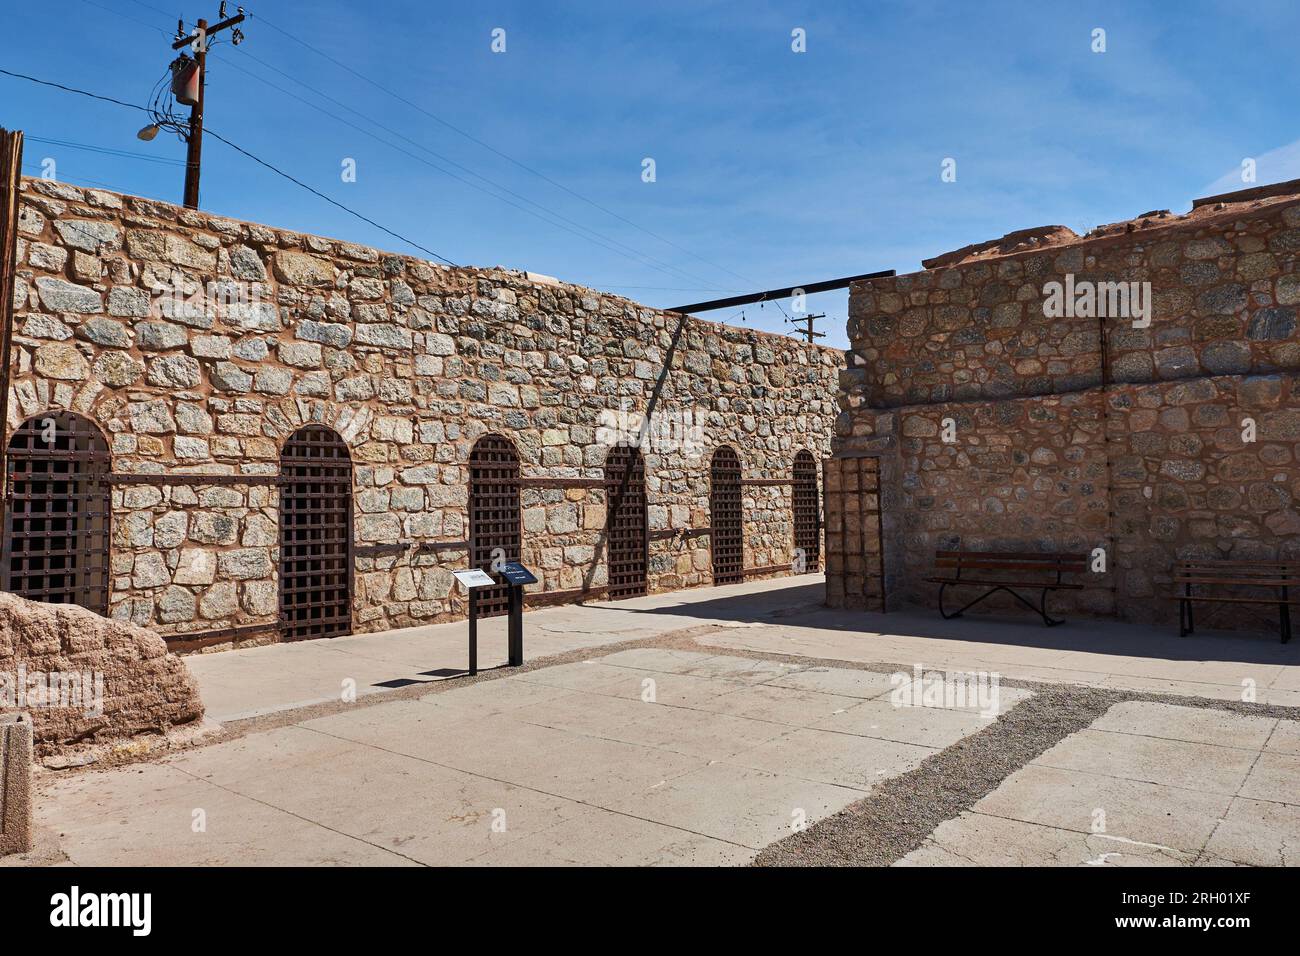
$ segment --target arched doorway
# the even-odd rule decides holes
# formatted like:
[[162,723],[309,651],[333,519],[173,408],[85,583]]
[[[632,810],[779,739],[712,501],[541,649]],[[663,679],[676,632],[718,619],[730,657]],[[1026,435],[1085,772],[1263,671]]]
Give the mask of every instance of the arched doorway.
[[711,460],[710,485],[710,516],[713,583],[717,585],[740,582],[743,576],[743,524],[741,490],[741,462],[735,451],[727,446],[721,446],[714,453]]
[[610,449],[605,462],[605,486],[607,502],[606,525],[608,552],[608,595],[611,600],[645,595],[647,591],[647,523],[644,461],[639,449],[620,444]]
[[[797,551],[801,552],[803,573],[816,573],[820,568],[820,510],[816,462],[810,451],[802,450],[795,456],[792,472],[792,502],[794,545]],[[798,561],[796,560],[796,572],[798,572]]]
[[352,463],[346,444],[331,428],[312,424],[296,431],[286,442],[281,455],[279,596],[282,640],[289,641],[338,636],[351,633],[353,512]]
[[[487,434],[478,440],[471,451],[469,504],[471,549],[470,565],[491,573],[496,560],[515,562],[521,559],[520,487],[520,461],[514,444],[508,439],[496,434]],[[495,616],[506,613],[508,601],[508,586],[501,584],[475,590],[479,617]]]
[[15,432],[8,445],[4,524],[0,558],[5,590],[29,599],[59,604],[75,604],[106,616],[109,602],[110,489],[107,479],[111,467],[108,444],[99,429],[89,420],[70,412],[51,412],[28,419]]

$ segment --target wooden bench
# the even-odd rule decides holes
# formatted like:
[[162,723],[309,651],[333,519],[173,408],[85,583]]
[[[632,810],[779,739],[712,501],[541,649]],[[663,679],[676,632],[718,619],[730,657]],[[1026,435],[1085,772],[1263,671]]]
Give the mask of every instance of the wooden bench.
[[[1194,631],[1194,604],[1198,602],[1245,605],[1274,606],[1278,608],[1281,643],[1287,643],[1291,636],[1290,606],[1300,605],[1300,559],[1288,562],[1262,561],[1191,560],[1175,562],[1173,572],[1175,591],[1174,599],[1179,602],[1181,637]],[[1267,594],[1240,594],[1235,591],[1242,588],[1265,590]],[[1205,588],[1216,589],[1204,594]],[[1232,593],[1222,593],[1227,589],[1233,589]]]
[[[1057,590],[1080,590],[1084,585],[1064,582],[1063,575],[1084,573],[1088,557],[1085,553],[1033,552],[994,552],[951,550],[937,550],[935,557],[935,573],[926,581],[940,584],[939,607],[943,619],[959,618],[966,610],[1002,590],[1041,616],[1045,625],[1052,626],[1065,622],[1049,616],[1046,610],[1047,593]],[[948,586],[985,587],[986,591],[953,613],[947,613],[943,606],[944,592]],[[1016,588],[1041,591],[1037,606],[1018,592]]]

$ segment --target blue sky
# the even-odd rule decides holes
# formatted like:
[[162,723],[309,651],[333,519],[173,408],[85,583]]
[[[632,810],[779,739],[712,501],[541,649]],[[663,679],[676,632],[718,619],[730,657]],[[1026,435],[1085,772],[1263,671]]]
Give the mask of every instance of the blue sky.
[[[1240,161],[1255,157],[1259,184],[1300,177],[1300,117],[1295,108],[1294,41],[1300,33],[1300,5],[1293,2],[955,3],[616,2],[435,4],[424,0],[251,0],[244,45],[218,45],[210,58],[207,121],[212,129],[358,211],[458,263],[529,269],[665,306],[882,269],[917,270],[920,259],[1021,228],[1058,222],[1079,230],[1162,207],[1184,212],[1193,197],[1240,187]],[[215,19],[217,0],[0,0],[6,9],[0,66],[142,104],[171,59],[167,38],[179,17]],[[406,245],[270,173],[211,138],[205,141],[202,206],[217,213],[419,254]],[[144,114],[0,77],[0,124],[36,137],[113,148],[160,159],[183,160],[184,146],[164,133],[149,145],[134,139]],[[116,157],[28,140],[28,172],[54,158],[58,178],[179,202],[183,170],[137,157]],[[810,309],[828,312],[826,344],[844,345],[845,292],[810,298]],[[743,309],[743,325],[789,331],[776,307]],[[415,105],[403,103],[291,39],[285,30]],[[791,51],[793,29],[806,30],[807,53]],[[956,159],[956,182],[941,182],[941,162]],[[1092,30],[1106,30],[1106,53],[1092,53]],[[343,159],[356,160],[357,181],[341,182]],[[656,182],[642,182],[642,160],[655,159]],[[495,28],[505,29],[506,53],[490,50]],[[704,316],[741,324],[739,309]]]

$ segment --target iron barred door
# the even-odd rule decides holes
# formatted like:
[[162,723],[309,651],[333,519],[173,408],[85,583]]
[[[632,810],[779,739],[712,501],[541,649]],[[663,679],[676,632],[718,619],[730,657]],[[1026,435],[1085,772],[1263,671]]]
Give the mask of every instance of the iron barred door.
[[337,434],[325,426],[307,426],[294,433],[286,443],[281,457],[279,593],[282,640],[291,641],[344,635],[351,632],[352,566],[352,463],[346,446]]
[[830,606],[864,608],[887,611],[887,600],[884,569],[884,542],[880,495],[880,459],[876,457],[831,457],[823,461],[822,467],[825,480],[827,601]]
[[741,487],[741,464],[736,452],[728,446],[721,446],[715,452],[711,461],[710,513],[713,583],[717,585],[740,582],[743,576],[743,525]]
[[107,442],[93,423],[73,413],[54,412],[29,419],[20,426],[9,443],[5,498],[5,514],[0,559],[5,590],[29,599],[59,604],[75,604],[104,615],[108,614],[109,590],[110,491],[108,481],[110,458]]
[[[471,565],[499,578],[492,570],[495,559],[510,562],[519,561],[521,556],[520,497],[520,462],[514,444],[502,436],[491,434],[479,438],[470,455],[470,508]],[[505,614],[508,606],[508,585],[498,585],[476,589],[478,613],[481,618]]]
[[621,445],[610,449],[605,464],[605,486],[607,501],[607,538],[609,554],[608,578],[609,584],[608,596],[612,599],[628,598],[646,594],[647,530],[644,461],[638,449]]
[[815,460],[810,452],[803,450],[796,455],[793,466],[792,503],[795,548],[802,552],[804,573],[816,573],[820,568],[820,508],[817,477],[817,468]]

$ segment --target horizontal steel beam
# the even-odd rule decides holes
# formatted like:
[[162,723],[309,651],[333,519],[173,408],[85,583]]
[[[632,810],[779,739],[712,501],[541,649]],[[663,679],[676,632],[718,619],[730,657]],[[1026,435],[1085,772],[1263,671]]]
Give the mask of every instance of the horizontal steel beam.
[[721,309],[767,301],[790,298],[797,290],[809,295],[821,292],[844,288],[857,281],[896,276],[896,270],[886,270],[878,272],[834,279],[720,299],[707,301],[672,308],[665,310],[684,314]]

